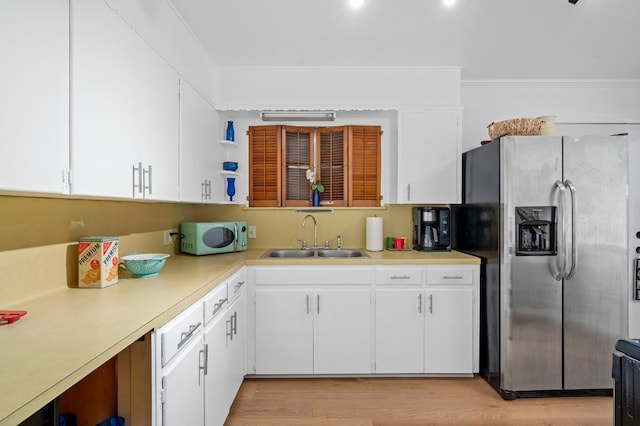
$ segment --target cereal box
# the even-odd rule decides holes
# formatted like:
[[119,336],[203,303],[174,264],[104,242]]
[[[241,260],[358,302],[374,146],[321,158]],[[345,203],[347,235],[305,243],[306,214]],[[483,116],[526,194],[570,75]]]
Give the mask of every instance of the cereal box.
[[78,246],[79,272],[79,288],[103,288],[114,284],[118,282],[118,237],[86,237],[80,239]]

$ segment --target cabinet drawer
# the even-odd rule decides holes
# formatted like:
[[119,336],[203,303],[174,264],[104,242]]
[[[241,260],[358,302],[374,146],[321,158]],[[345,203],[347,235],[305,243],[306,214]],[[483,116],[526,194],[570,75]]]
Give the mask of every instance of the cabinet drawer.
[[228,288],[227,293],[228,293],[229,303],[233,302],[239,296],[244,293],[246,286],[246,275],[244,267],[241,271],[233,275],[230,279],[227,284]]
[[376,284],[415,284],[419,285],[422,284],[422,269],[417,268],[415,269],[376,269]]
[[184,311],[158,330],[160,336],[161,346],[161,362],[163,367],[190,341],[198,335],[202,329],[203,315],[203,303],[196,303]]
[[338,285],[343,284],[350,284],[355,285],[362,284],[371,285],[371,268],[365,267],[342,267],[338,268],[316,267],[303,268],[293,267],[288,268],[282,267],[265,268],[256,269],[256,285],[269,284],[279,285],[288,284],[329,285],[334,284]]
[[473,283],[473,269],[451,268],[429,268],[426,272],[426,283],[429,285],[454,284],[462,284],[469,285]]
[[228,292],[227,283],[221,283],[214,289],[207,294],[203,299],[204,319],[204,323],[207,324],[215,317],[222,312],[227,305],[228,301]]

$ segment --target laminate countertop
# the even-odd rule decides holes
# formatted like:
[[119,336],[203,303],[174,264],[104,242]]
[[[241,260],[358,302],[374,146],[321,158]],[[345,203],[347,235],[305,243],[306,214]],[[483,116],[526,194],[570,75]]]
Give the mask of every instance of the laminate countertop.
[[14,306],[5,306],[1,308],[27,310],[27,315],[12,324],[0,325],[0,344],[2,359],[0,366],[0,385],[3,394],[0,400],[0,425],[14,426],[51,401],[77,382],[147,333],[158,328],[205,295],[244,265],[373,265],[480,264],[479,258],[457,252],[437,252],[395,251],[367,252],[372,258],[326,259],[260,259],[266,248],[211,256],[172,255],[158,276],[150,278],[120,278],[117,284],[101,289],[81,289],[62,286],[57,290],[22,301]]

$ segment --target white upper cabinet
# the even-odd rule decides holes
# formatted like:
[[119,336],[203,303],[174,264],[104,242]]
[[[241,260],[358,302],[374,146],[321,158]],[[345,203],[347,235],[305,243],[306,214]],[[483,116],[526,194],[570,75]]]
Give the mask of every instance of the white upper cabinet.
[[140,50],[139,63],[139,131],[139,161],[143,163],[143,167],[151,167],[151,189],[145,192],[144,199],[178,201],[179,183],[179,87],[177,74],[156,52],[143,43]]
[[398,204],[418,204],[427,203],[452,204],[461,202],[461,111],[457,108],[443,109],[419,111],[399,111],[398,135],[397,200]]
[[222,178],[219,174],[220,166],[216,164],[214,160],[221,150],[219,142],[221,133],[218,113],[214,107],[188,83],[183,80],[180,86],[180,115],[181,119],[180,134],[180,201],[211,203],[223,200],[224,187]]
[[178,76],[122,18],[102,1],[85,0],[72,2],[71,43],[71,141],[72,194],[126,198],[178,200]]
[[69,85],[69,25],[68,14],[69,2],[65,0],[3,0],[0,4],[0,50],[2,58],[0,69],[0,189],[7,190],[52,193],[68,193],[69,147],[68,143],[69,105],[68,89]]

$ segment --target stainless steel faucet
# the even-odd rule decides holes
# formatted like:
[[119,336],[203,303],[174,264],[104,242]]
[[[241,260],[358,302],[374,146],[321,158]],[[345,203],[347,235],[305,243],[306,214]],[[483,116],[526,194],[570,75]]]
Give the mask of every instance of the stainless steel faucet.
[[302,224],[302,227],[305,227],[306,222],[308,218],[312,219],[314,223],[314,239],[313,248],[318,248],[318,233],[317,222],[314,216],[309,214],[304,217]]

